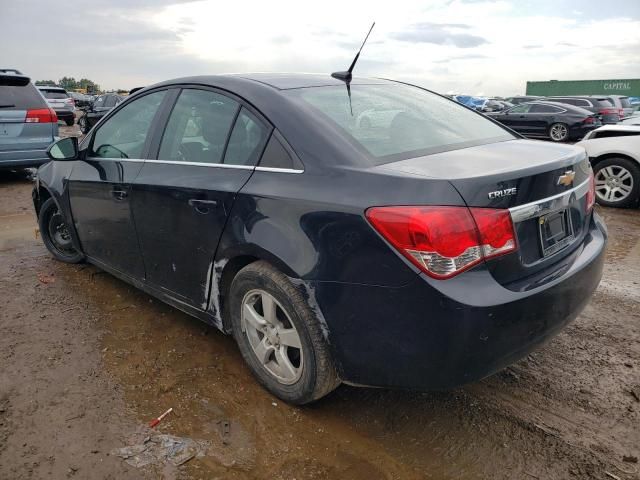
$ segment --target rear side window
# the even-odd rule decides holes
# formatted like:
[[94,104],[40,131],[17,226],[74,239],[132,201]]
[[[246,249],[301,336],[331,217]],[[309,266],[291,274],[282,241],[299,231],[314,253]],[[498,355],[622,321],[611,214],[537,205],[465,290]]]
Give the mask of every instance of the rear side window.
[[154,117],[167,91],[158,91],[139,98],[126,105],[109,118],[97,131],[93,139],[91,152],[90,156],[102,158],[131,158],[136,159],[140,158]]
[[65,99],[69,97],[69,96],[66,91],[60,90],[56,90],[40,89],[45,98],[50,99]]
[[381,85],[350,85],[351,98],[343,85],[288,90],[287,94],[297,96],[316,112],[333,123],[346,138],[370,156],[374,162],[381,163],[470,146],[514,139],[513,135],[495,123],[455,102],[419,88],[400,84]]
[[629,101],[628,97],[622,97],[619,99],[622,107],[625,108],[631,108],[631,104]]
[[243,165],[256,165],[264,148],[269,132],[267,128],[252,114],[247,109],[243,108],[238,116],[231,135],[229,141],[224,160],[224,164]]
[[0,86],[0,109],[10,110],[8,109],[23,110],[47,107],[46,103],[42,96],[32,84],[29,84],[25,86]]
[[267,145],[264,150],[259,166],[263,167],[285,169],[291,169],[302,170],[303,166],[297,158],[293,157],[284,146],[278,137],[278,135],[274,132],[271,136]]
[[183,89],[172,111],[163,136],[158,156],[159,160],[179,161],[199,163],[222,163],[222,159],[226,142],[239,106],[238,102],[230,98],[212,91],[193,89]]
[[512,108],[507,112],[510,113],[518,113],[522,114],[523,113],[528,113],[530,110],[532,105],[530,104],[524,103],[516,106]]
[[604,99],[599,99],[596,101],[599,106],[602,107],[608,108],[609,107],[613,107],[613,103],[611,101]]
[[531,113],[557,113],[562,112],[562,109],[551,105],[533,104],[530,110]]

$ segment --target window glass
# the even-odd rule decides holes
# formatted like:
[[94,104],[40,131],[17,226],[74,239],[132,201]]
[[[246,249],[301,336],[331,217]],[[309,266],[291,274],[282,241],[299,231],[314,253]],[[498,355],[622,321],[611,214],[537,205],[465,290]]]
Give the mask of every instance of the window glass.
[[94,102],[94,107],[103,107],[104,105],[105,99],[105,95],[97,97],[97,98]]
[[103,124],[96,132],[93,141],[91,156],[103,158],[140,158],[142,153],[152,121],[167,91],[163,90],[146,95],[133,101],[118,111]]
[[69,98],[69,96],[66,91],[62,90],[57,90],[40,89],[44,97],[48,99],[64,99]]
[[495,123],[455,102],[419,88],[398,84],[383,85],[351,85],[350,94],[344,86],[331,86],[288,90],[286,94],[297,97],[334,123],[348,139],[353,141],[372,157],[382,162],[425,155],[437,151],[446,151],[471,145],[514,139],[512,135]]
[[115,106],[116,104],[116,97],[113,95],[107,95],[104,104],[105,107],[110,108]]
[[611,101],[604,99],[600,99],[596,101],[598,103],[600,107],[613,107],[613,103]]
[[528,113],[531,108],[531,105],[529,104],[524,103],[516,106],[509,110],[508,113],[516,113],[520,114],[524,113]]
[[46,108],[47,104],[40,93],[38,91],[31,83],[25,86],[0,86],[0,110],[10,110],[12,109],[23,110],[35,108]]
[[561,108],[550,105],[538,104],[533,104],[530,110],[531,113],[556,113],[563,112]]
[[221,163],[225,145],[234,119],[239,106],[237,102],[230,98],[208,90],[185,89],[181,93],[173,109],[162,139],[158,159],[165,160],[204,163]]
[[297,161],[292,158],[287,150],[278,139],[275,133],[271,135],[271,136],[266,147],[265,148],[259,165],[262,167],[276,168],[291,169],[302,169],[302,165]]
[[269,132],[265,126],[252,114],[247,109],[243,108],[238,116],[231,135],[225,156],[224,163],[238,165],[256,165],[264,147]]

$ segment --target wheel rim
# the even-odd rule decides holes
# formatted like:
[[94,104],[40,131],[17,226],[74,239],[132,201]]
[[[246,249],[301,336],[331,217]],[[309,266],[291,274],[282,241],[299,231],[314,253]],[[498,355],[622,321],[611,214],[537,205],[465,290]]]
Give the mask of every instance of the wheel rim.
[[562,140],[566,137],[567,133],[567,129],[566,126],[560,124],[556,124],[551,127],[550,135],[551,134],[552,139],[557,140]]
[[595,176],[595,184],[596,196],[601,200],[612,203],[623,201],[631,194],[634,186],[634,182],[633,175],[626,168],[616,165],[610,165],[599,170]]
[[281,383],[289,385],[294,383],[301,377],[303,369],[303,354],[300,337],[288,313],[274,297],[264,290],[256,289],[248,292],[244,297],[242,302],[241,327],[257,359],[264,368]]
[[49,220],[48,229],[49,236],[53,245],[58,251],[64,255],[68,255],[74,251],[70,234],[62,216],[57,209],[51,216]]

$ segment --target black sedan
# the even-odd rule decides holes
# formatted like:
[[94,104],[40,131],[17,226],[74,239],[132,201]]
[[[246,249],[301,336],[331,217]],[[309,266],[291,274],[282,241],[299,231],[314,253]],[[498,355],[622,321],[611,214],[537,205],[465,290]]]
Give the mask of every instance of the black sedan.
[[125,97],[114,93],[100,95],[83,108],[83,112],[78,119],[78,124],[82,133],[85,134],[107,113],[124,100]]
[[[39,169],[33,196],[43,241],[54,257],[69,263],[87,261],[235,337],[243,356],[254,375],[270,392],[291,403],[307,403],[326,395],[340,383],[420,389],[447,389],[488,375],[517,360],[564,327],[583,309],[601,279],[607,230],[594,210],[593,174],[583,148],[525,140],[481,114],[424,89],[386,80],[353,79],[349,84],[328,75],[278,75],[258,74],[183,78],[144,88],[110,112],[79,145],[74,137],[60,140],[49,149],[52,161]],[[380,121],[365,125],[357,120],[366,111]]]
[[581,139],[590,131],[602,125],[596,114],[582,108],[556,102],[540,101],[535,102],[523,103],[501,112],[488,112],[487,115],[523,135],[530,137],[543,137],[558,142]]

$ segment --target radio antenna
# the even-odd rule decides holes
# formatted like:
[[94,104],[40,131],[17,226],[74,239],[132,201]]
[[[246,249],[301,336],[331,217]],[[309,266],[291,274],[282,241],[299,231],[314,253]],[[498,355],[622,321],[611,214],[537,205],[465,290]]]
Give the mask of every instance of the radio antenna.
[[371,32],[375,25],[375,21],[373,23],[356,55],[347,71],[341,71],[332,73],[331,76],[334,78],[345,81],[348,84],[352,79],[352,73],[355,66],[359,58],[361,52]]

